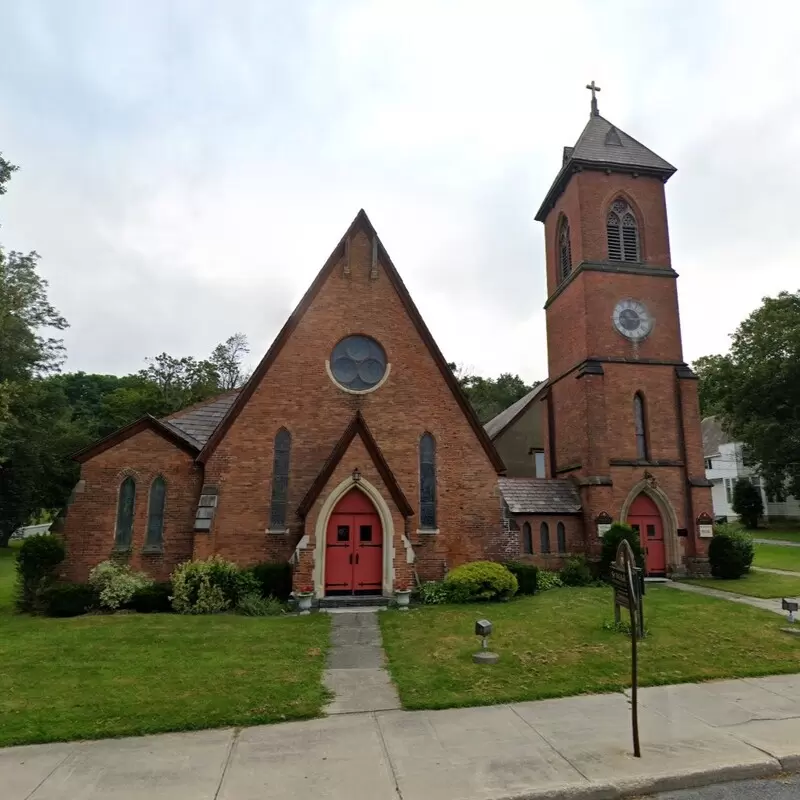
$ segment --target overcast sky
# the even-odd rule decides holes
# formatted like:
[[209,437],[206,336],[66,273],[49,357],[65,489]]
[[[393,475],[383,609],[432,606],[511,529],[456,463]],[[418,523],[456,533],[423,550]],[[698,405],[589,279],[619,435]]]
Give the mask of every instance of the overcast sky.
[[488,376],[511,370],[530,380],[546,378],[544,247],[542,226],[532,219],[560,165],[561,147],[575,142],[588,117],[590,79],[601,85],[600,112],[679,168],[667,186],[674,268],[678,271],[686,359],[727,349],[728,335],[763,296],[799,287],[800,81],[797,41],[800,17],[796,2],[605,2],[445,2],[178,0],[0,1],[0,151],[20,167],[0,205],[0,240],[6,248],[39,250],[53,303],[69,319],[67,369],[125,374],[142,366],[145,355],[203,355],[236,330],[249,336],[255,363],[267,347],[360,207],[365,208],[446,357]]

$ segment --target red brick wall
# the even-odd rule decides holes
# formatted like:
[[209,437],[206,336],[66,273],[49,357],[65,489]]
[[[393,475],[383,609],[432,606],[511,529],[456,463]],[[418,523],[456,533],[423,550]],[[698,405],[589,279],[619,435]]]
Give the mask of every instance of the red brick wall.
[[[519,529],[519,554],[515,559],[528,563],[532,563],[542,568],[550,570],[560,570],[569,556],[584,553],[583,521],[580,515],[530,515],[516,514],[514,519]],[[525,522],[531,524],[534,555],[524,554],[523,527]],[[548,524],[549,529],[550,553],[545,555],[541,551],[540,527],[543,522]],[[566,553],[558,553],[557,527],[558,523],[563,523],[565,527],[566,541]]]
[[[82,464],[81,478],[85,483],[83,491],[76,494],[67,514],[64,532],[67,549],[64,576],[73,581],[85,581],[92,567],[111,557],[114,543],[119,485],[128,474],[136,479],[132,549],[128,561],[134,568],[143,570],[158,580],[166,580],[175,566],[191,557],[194,519],[202,477],[191,456],[152,431],[145,430]],[[163,536],[164,554],[142,554],[146,534],[149,490],[152,482],[159,474],[166,480],[166,497]]]
[[[293,513],[356,411],[360,410],[413,508],[418,506],[418,442],[423,432],[431,432],[437,441],[438,536],[425,535],[420,565],[447,560],[450,567],[461,561],[502,552],[504,545],[496,474],[380,264],[378,280],[370,280],[371,242],[360,232],[351,241],[351,275],[343,276],[343,263],[336,265],[268,372],[206,464],[206,482],[220,484],[219,504],[211,536],[211,548],[248,561],[290,556],[303,531],[303,522]],[[384,385],[368,395],[352,395],[344,392],[330,380],[324,365],[334,345],[344,336],[356,333],[371,335],[383,345],[392,369]],[[267,535],[274,434],[283,425],[293,434],[289,486],[289,536]],[[415,515],[410,526],[415,531],[418,523]]]

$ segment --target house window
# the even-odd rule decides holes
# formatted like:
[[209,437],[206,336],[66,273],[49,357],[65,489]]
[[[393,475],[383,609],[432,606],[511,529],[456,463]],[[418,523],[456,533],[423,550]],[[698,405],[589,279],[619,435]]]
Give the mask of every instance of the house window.
[[115,549],[126,550],[130,548],[132,543],[132,533],[135,503],[136,486],[134,478],[129,476],[124,479],[119,488],[115,538]]
[[607,217],[607,230],[608,258],[612,261],[639,262],[640,258],[640,249],[638,229],[636,218],[629,204],[623,200],[618,199],[612,205]]
[[289,468],[290,464],[291,434],[285,428],[281,428],[275,436],[274,445],[273,474],[270,513],[270,529],[285,529],[287,516]]
[[422,529],[436,530],[436,477],[435,454],[435,442],[431,434],[425,432],[420,440],[419,452],[420,468],[420,525]]
[[522,530],[522,538],[523,554],[533,554],[532,530],[531,526],[528,522],[524,522]]
[[634,397],[634,415],[637,457],[640,460],[649,460],[644,399],[641,393],[637,392]]
[[727,503],[730,505],[732,502],[733,480],[729,478],[725,478],[724,483]]
[[538,451],[534,453],[535,465],[535,477],[540,478],[545,478],[545,455],[543,451]]
[[158,476],[153,481],[150,488],[148,507],[148,523],[145,541],[145,550],[161,551],[163,547],[163,532],[166,489],[166,482],[162,476]]
[[558,552],[562,554],[566,553],[566,535],[564,523],[560,522],[557,525],[557,542]]
[[550,545],[549,528],[548,523],[542,522],[540,526],[540,550],[542,554],[546,554],[550,553]]
[[713,460],[710,458],[706,458],[705,461],[705,469],[713,469]]
[[570,275],[572,263],[571,253],[569,225],[566,217],[562,217],[559,229],[558,240],[558,246],[559,260],[558,264],[559,278],[559,283],[565,280]]

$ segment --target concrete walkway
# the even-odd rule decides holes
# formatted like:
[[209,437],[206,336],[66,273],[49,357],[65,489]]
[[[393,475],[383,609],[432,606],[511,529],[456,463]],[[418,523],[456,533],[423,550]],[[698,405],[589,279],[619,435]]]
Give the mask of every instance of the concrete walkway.
[[800,542],[797,542],[786,540],[757,538],[753,537],[753,542],[759,544],[768,544],[781,546],[796,547],[800,547]]
[[800,674],[765,678],[648,688],[640,691],[641,760],[631,756],[630,705],[624,694],[597,695],[478,708],[423,712],[389,711],[340,715],[304,722],[90,742],[0,749],[0,772],[3,800],[308,800],[319,797],[328,800],[496,800],[511,798],[612,798],[694,786],[748,777],[764,777],[800,768]]
[[768,573],[800,578],[800,572],[784,570],[780,569],[751,566],[750,569],[751,571]]
[[333,693],[333,699],[326,709],[327,714],[338,714],[396,709],[401,707],[396,690],[384,665],[381,634],[377,621],[377,609],[365,610],[344,610],[332,612],[331,647],[324,676],[325,686]]
[[712,597],[737,603],[749,605],[757,608],[779,614],[785,618],[787,613],[781,609],[781,599],[770,599],[758,598],[715,589],[703,586],[699,586],[681,582],[672,581],[663,585],[671,588]]

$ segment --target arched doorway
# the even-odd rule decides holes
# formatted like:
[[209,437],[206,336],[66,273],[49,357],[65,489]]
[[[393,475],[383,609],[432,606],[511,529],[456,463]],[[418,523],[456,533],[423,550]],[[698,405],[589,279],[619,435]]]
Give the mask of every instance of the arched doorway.
[[328,520],[325,544],[325,595],[354,595],[381,594],[383,575],[383,531],[380,516],[370,499],[360,490],[353,488],[338,501]]
[[657,505],[646,493],[640,493],[631,504],[627,514],[627,523],[639,533],[642,548],[645,554],[645,569],[647,575],[666,575],[666,557],[663,522]]

